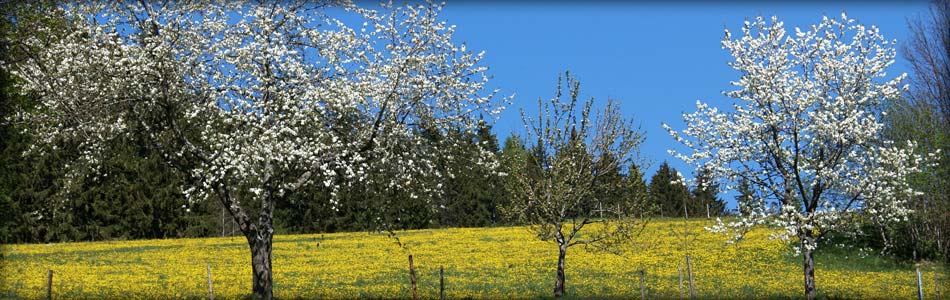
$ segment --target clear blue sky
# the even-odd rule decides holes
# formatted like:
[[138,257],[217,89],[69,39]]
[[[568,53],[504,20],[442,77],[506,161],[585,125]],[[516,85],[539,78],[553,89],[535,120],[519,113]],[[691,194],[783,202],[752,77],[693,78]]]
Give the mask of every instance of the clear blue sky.
[[[906,19],[928,12],[927,2],[864,2],[856,1],[825,3],[814,2],[758,3],[750,1],[710,4],[693,2],[668,4],[653,2],[642,3],[598,2],[591,3],[541,2],[448,2],[441,17],[458,26],[455,39],[467,43],[469,49],[486,51],[485,63],[494,77],[491,86],[500,88],[505,95],[516,94],[512,104],[499,118],[494,128],[501,141],[512,133],[522,134],[524,130],[519,110],[524,108],[529,115],[537,111],[537,98],[549,99],[554,96],[556,77],[569,69],[581,82],[581,95],[594,96],[601,105],[608,97],[620,101],[623,112],[641,123],[647,137],[642,153],[655,164],[646,173],[646,181],[664,159],[689,178],[691,169],[668,154],[667,149],[678,146],[660,126],[663,121],[677,129],[684,128],[681,113],[694,111],[696,99],[722,106],[728,103],[721,91],[730,89],[729,81],[738,79],[738,74],[725,64],[731,58],[720,46],[724,27],[736,32],[747,17],[777,15],[789,30],[796,26],[804,28],[819,21],[823,14],[838,16],[843,11],[865,25],[876,24],[885,37],[903,43],[909,34]],[[888,71],[894,75],[910,71],[901,58]],[[732,194],[722,194],[731,208],[735,207]]]

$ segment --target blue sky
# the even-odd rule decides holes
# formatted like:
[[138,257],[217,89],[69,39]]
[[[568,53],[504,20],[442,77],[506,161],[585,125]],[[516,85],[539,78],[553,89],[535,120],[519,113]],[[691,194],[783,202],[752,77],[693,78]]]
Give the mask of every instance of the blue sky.
[[[839,17],[842,11],[866,25],[877,25],[885,37],[903,43],[908,38],[907,19],[927,12],[927,2],[828,2],[778,3],[732,2],[724,4],[709,4],[693,2],[667,4],[651,2],[643,3],[596,2],[592,3],[496,2],[450,2],[445,7],[442,15],[449,23],[457,25],[456,40],[466,42],[469,49],[486,51],[485,62],[494,78],[491,83],[506,95],[515,94],[513,102],[497,121],[494,128],[501,141],[511,133],[522,134],[524,130],[519,110],[524,109],[530,115],[537,111],[537,98],[549,99],[554,96],[557,76],[568,70],[580,80],[582,95],[594,96],[601,105],[609,98],[618,99],[624,113],[640,122],[647,139],[642,152],[654,165],[646,174],[647,180],[664,159],[689,178],[691,169],[668,154],[666,150],[678,146],[660,126],[663,121],[677,129],[684,128],[681,113],[694,111],[696,99],[722,106],[729,103],[720,91],[730,89],[729,81],[738,79],[738,74],[726,65],[731,57],[719,46],[725,27],[736,32],[747,17],[778,15],[789,30],[796,26],[804,28],[819,21],[823,14]],[[894,75],[910,71],[901,58],[888,71]],[[731,207],[735,207],[732,194],[722,194]]]

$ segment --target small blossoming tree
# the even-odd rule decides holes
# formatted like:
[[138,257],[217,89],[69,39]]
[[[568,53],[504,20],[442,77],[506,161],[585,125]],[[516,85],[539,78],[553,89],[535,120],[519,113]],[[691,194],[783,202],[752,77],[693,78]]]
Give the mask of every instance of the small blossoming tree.
[[[782,22],[773,16],[770,22],[761,17],[745,22],[740,38],[733,39],[728,29],[721,45],[735,58],[728,64],[742,75],[731,84],[738,89],[723,93],[732,99],[731,107],[722,110],[697,101],[697,111],[683,116],[688,127],[678,132],[663,124],[674,138],[690,150],[672,153],[689,164],[711,170],[715,178],[722,178],[730,186],[740,183],[748,184],[752,205],[747,204],[736,221],[727,223],[720,221],[709,230],[732,233],[737,240],[749,228],[758,224],[774,225],[782,229],[775,237],[786,239],[797,238],[803,258],[804,290],[808,300],[817,296],[814,272],[814,254],[822,237],[831,231],[854,232],[853,217],[860,215],[882,221],[902,220],[908,212],[904,204],[914,192],[907,183],[908,175],[918,172],[929,160],[913,153],[913,141],[897,143],[882,138],[884,105],[900,96],[903,75],[888,78],[884,70],[894,62],[894,42],[886,40],[875,26],[867,27],[842,14],[840,19],[827,18],[805,30],[797,29],[788,36]],[[779,210],[769,210],[767,203],[778,203]]]
[[272,299],[271,251],[275,202],[305,186],[321,185],[334,191],[362,182],[372,171],[390,175],[385,187],[417,195],[439,193],[438,185],[419,178],[441,176],[433,163],[438,152],[420,133],[424,130],[475,131],[478,115],[493,116],[500,111],[491,91],[485,91],[488,78],[481,56],[452,41],[454,28],[437,18],[442,6],[429,4],[372,10],[338,2],[148,1],[130,2],[68,4],[58,8],[68,21],[66,28],[43,28],[11,44],[34,51],[24,59],[3,64],[20,80],[22,90],[39,98],[40,108],[20,114],[20,120],[28,124],[41,143],[54,145],[59,141],[75,141],[81,158],[66,167],[73,178],[94,174],[102,157],[109,155],[109,145],[134,128],[146,128],[151,146],[163,153],[163,158],[192,176],[183,190],[190,201],[219,200],[239,225],[250,246],[254,299]]
[[[558,250],[554,296],[561,297],[565,291],[566,254],[570,247],[581,245],[614,252],[642,231],[645,224],[641,218],[646,203],[646,191],[633,185],[640,178],[632,179],[627,183],[623,180],[616,180],[619,175],[640,176],[638,166],[644,166],[639,150],[645,137],[631,118],[623,118],[615,101],[608,101],[603,110],[593,110],[593,98],[579,101],[580,83],[567,72],[563,80],[559,77],[556,96],[546,103],[539,99],[537,117],[530,117],[521,111],[526,130],[529,154],[525,155],[526,163],[515,163],[509,167],[513,180],[508,183],[512,194],[510,210],[513,216],[530,225],[531,230],[542,240],[556,242]],[[618,197],[612,197],[603,191],[623,193]]]

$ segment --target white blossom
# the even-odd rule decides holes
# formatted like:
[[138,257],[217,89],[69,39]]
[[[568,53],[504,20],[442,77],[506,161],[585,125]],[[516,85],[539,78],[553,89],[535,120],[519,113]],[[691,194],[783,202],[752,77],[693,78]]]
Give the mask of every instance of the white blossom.
[[[360,8],[348,3],[328,3],[340,6],[339,16],[327,15],[322,3],[306,2],[172,1],[165,3],[85,3],[60,7],[70,23],[57,39],[43,40],[41,36],[25,40],[27,47],[41,51],[6,68],[22,80],[22,91],[38,95],[43,108],[21,114],[21,118],[31,124],[41,144],[55,145],[60,140],[79,141],[82,158],[68,167],[73,175],[94,173],[111,140],[128,133],[128,124],[135,122],[145,125],[156,142],[175,141],[164,146],[168,159],[189,157],[201,162],[190,172],[194,183],[182,189],[192,202],[220,193],[222,187],[262,199],[315,183],[327,187],[359,181],[374,172],[383,172],[400,182],[391,189],[421,189],[417,193],[436,193],[436,187],[419,188],[413,184],[436,175],[433,158],[440,153],[418,133],[422,130],[475,130],[477,116],[494,117],[499,111],[494,90],[488,89],[487,67],[481,65],[482,53],[474,53],[453,41],[455,28],[437,17],[442,5],[392,7],[385,4],[380,10]],[[200,136],[180,136],[178,128],[185,127],[200,128]],[[175,108],[182,120],[156,113],[165,108]],[[357,17],[354,28],[342,19]],[[479,159],[475,163],[497,164],[490,159]]]
[[[843,15],[841,19],[825,18],[818,24],[806,29],[795,28],[795,35],[787,35],[783,23],[773,16],[769,22],[761,17],[746,22],[736,38],[727,30],[721,45],[734,59],[728,64],[742,75],[731,83],[736,89],[723,93],[731,99],[727,109],[719,109],[697,100],[695,112],[682,115],[687,128],[677,131],[664,124],[671,136],[687,148],[686,152],[670,150],[677,158],[697,167],[708,168],[732,190],[740,180],[747,180],[755,191],[754,207],[735,221],[726,223],[721,220],[707,230],[732,234],[735,240],[741,239],[743,233],[754,225],[766,224],[783,229],[774,238],[799,238],[806,250],[815,250],[820,235],[832,231],[854,231],[850,216],[861,214],[884,221],[901,221],[910,211],[906,206],[907,198],[915,193],[907,181],[908,176],[918,172],[932,161],[932,155],[925,156],[915,153],[916,145],[913,141],[892,142],[881,137],[885,119],[884,106],[898,97],[906,74],[888,78],[885,71],[895,60],[894,41],[887,41],[874,26],[866,27]],[[767,203],[778,203],[778,210],[769,210]]]

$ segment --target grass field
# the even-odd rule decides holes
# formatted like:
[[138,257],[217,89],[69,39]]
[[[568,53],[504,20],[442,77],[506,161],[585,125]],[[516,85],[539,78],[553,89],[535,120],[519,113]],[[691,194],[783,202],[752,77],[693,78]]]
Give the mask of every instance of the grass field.
[[[353,233],[276,236],[273,258],[275,297],[282,299],[363,298],[374,299],[409,298],[408,251],[414,255],[420,298],[438,299],[438,268],[445,266],[446,298],[549,298],[552,292],[557,249],[552,243],[539,241],[524,227],[404,231],[396,233],[409,250],[402,249],[384,233]],[[47,269],[54,270],[53,292],[56,299],[199,299],[208,297],[206,266],[211,265],[216,299],[244,298],[250,291],[249,249],[242,237],[49,244],[3,245],[0,278],[0,298],[40,299],[45,296]],[[723,236],[704,232],[705,221],[691,221],[687,226],[696,237],[690,244],[697,295],[701,298],[800,298],[802,281],[800,260],[780,241],[768,239],[768,229],[758,229],[737,245],[725,245]],[[677,267],[684,264],[683,240],[678,233],[685,226],[681,220],[652,221],[637,245],[629,247],[624,255],[589,252],[580,247],[570,248],[567,257],[567,298],[608,299],[640,299],[638,269],[645,269],[648,298],[679,298]],[[913,265],[893,262],[886,258],[826,247],[818,251],[816,276],[820,296],[835,299],[916,299],[916,279]],[[942,293],[950,291],[946,273],[941,266],[924,265],[923,283],[928,300],[934,297],[934,273],[940,277]]]

